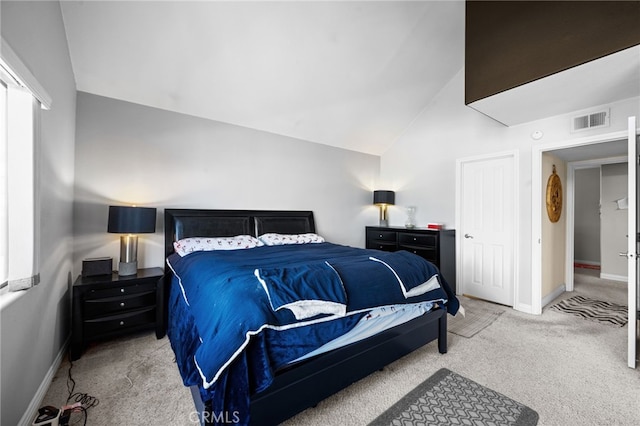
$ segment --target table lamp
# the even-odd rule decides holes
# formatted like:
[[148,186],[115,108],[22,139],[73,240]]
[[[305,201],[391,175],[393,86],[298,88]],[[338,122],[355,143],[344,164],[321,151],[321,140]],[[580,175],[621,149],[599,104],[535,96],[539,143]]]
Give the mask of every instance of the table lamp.
[[395,195],[394,191],[384,190],[375,190],[373,194],[373,204],[378,205],[380,209],[380,213],[379,226],[384,227],[388,227],[387,208],[388,205],[394,205],[395,201]]
[[109,206],[108,229],[108,233],[114,233],[127,234],[120,236],[121,246],[118,274],[122,276],[133,275],[137,274],[137,256],[138,236],[134,234],[147,233],[154,233],[156,222],[156,208],[152,208],[129,206]]

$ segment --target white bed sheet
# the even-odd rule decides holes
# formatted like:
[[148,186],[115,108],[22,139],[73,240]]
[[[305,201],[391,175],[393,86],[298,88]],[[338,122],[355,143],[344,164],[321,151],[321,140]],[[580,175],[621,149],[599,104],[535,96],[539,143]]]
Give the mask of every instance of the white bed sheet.
[[291,362],[294,363],[362,340],[395,326],[403,324],[432,310],[434,302],[420,302],[422,303],[392,305],[373,309],[373,310],[360,320],[354,328],[345,334],[329,342],[317,349]]

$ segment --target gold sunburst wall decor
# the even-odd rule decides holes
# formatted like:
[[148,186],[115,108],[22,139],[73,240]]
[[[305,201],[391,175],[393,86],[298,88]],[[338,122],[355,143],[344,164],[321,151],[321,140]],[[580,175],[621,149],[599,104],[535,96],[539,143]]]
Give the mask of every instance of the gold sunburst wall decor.
[[548,217],[552,223],[558,222],[561,216],[563,200],[562,185],[560,178],[556,172],[556,167],[554,163],[552,173],[547,181],[546,198],[546,205]]

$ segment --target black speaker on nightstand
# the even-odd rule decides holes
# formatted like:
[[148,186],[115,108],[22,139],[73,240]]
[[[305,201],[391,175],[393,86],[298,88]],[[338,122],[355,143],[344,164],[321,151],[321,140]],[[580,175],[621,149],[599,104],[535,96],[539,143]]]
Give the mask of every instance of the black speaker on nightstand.
[[111,257],[102,257],[98,258],[92,258],[84,259],[82,263],[82,277],[86,277],[102,275],[111,275],[113,270]]

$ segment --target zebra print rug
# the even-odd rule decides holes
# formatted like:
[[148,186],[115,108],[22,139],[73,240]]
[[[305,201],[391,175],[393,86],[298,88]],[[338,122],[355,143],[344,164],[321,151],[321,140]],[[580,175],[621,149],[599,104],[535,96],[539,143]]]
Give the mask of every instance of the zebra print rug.
[[550,308],[558,311],[575,315],[587,319],[617,326],[621,327],[625,326],[628,320],[628,308],[623,305],[592,299],[582,296],[576,296],[563,300]]

